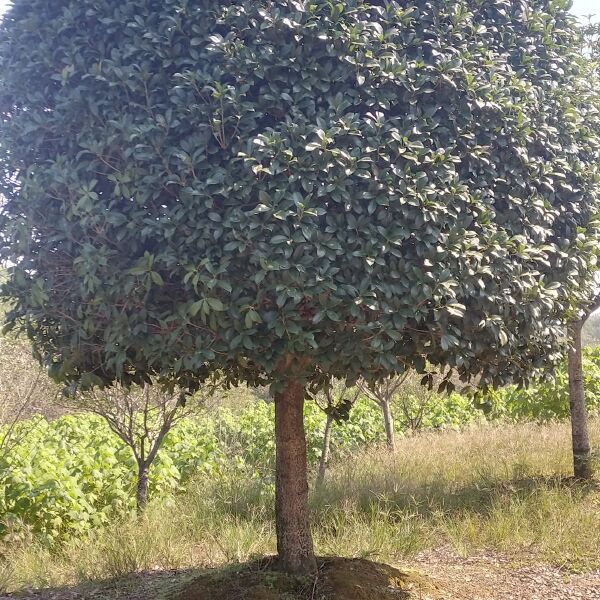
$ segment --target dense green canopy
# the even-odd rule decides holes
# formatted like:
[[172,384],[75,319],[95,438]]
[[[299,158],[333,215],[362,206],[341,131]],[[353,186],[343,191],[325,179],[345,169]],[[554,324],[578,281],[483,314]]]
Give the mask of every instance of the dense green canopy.
[[28,333],[40,355],[60,380],[141,380],[153,373],[187,385],[220,368],[233,379],[273,381],[286,375],[282,366],[297,356],[304,373],[371,378],[429,364],[451,366],[466,378],[481,374],[483,384],[521,379],[531,366],[553,360],[561,342],[563,317],[572,300],[586,294],[596,235],[593,219],[599,201],[599,122],[577,52],[576,32],[561,2],[542,0],[420,0],[394,1],[259,0],[245,3],[209,0],[15,0],[0,29],[0,125],[5,255],[13,262],[4,294],[15,303],[8,320]]

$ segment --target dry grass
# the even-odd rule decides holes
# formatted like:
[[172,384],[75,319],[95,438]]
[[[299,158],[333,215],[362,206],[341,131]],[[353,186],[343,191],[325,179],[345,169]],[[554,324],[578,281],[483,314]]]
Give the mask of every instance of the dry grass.
[[[312,496],[315,541],[319,553],[368,558],[398,563],[420,551],[448,545],[464,555],[488,548],[507,553],[516,558],[558,564],[584,570],[600,566],[600,492],[597,487],[576,485],[570,479],[569,429],[566,425],[478,426],[463,432],[430,433],[401,440],[393,457],[384,449],[371,449],[331,468],[325,488]],[[47,550],[31,543],[7,550],[5,565],[0,565],[0,589],[67,584],[152,569],[218,565],[244,561],[275,551],[271,486],[236,474],[217,480],[196,482],[186,494],[167,503],[151,505],[143,518],[117,523],[87,540],[70,542],[58,553],[50,554]],[[591,423],[594,447],[600,446],[600,420]]]

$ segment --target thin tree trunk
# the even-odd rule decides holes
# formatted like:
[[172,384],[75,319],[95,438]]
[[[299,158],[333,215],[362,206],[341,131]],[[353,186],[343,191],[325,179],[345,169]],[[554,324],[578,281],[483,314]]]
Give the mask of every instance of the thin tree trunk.
[[144,511],[148,502],[149,467],[143,464],[138,466],[138,474],[136,492],[136,505],[138,514],[142,514]]
[[568,357],[569,394],[574,471],[575,479],[588,480],[593,477],[593,472],[590,453],[590,447],[584,389],[581,342],[581,333],[583,321],[571,322],[569,328],[571,342]]
[[394,426],[390,403],[386,400],[381,402],[381,406],[384,418],[384,422],[386,437],[387,445],[389,449],[393,452],[395,451],[395,435]]
[[308,505],[308,487],[306,446],[303,413],[305,390],[302,385],[294,381],[288,381],[281,392],[275,395],[276,478],[276,522],[277,544],[280,568],[287,573],[303,575],[314,573],[317,569],[310,526],[310,519]]
[[329,460],[330,452],[331,431],[334,419],[332,414],[328,413],[327,416],[324,432],[322,449],[319,466],[316,484],[317,488],[321,487],[324,482],[327,465]]

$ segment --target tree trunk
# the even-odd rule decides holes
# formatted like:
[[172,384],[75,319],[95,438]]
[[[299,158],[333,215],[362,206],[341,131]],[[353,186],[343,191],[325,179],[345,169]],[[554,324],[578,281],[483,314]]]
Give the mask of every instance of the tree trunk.
[[142,514],[148,502],[148,494],[149,472],[148,465],[138,465],[138,474],[136,492],[136,506],[138,514]]
[[590,452],[590,448],[583,380],[582,352],[581,347],[581,333],[583,321],[571,322],[569,328],[571,345],[568,356],[569,396],[571,423],[574,472],[575,478],[582,480],[590,480],[593,476]]
[[395,435],[394,426],[390,403],[387,399],[386,401],[382,401],[381,406],[383,412],[386,437],[387,445],[389,449],[393,452],[395,451]]
[[318,474],[316,483],[317,489],[323,485],[328,461],[329,461],[330,451],[331,432],[334,419],[333,420],[333,415],[328,413],[324,433],[322,449],[319,466]]
[[276,478],[276,522],[277,544],[280,568],[287,573],[302,575],[310,574],[316,572],[316,563],[310,526],[310,519],[308,505],[308,487],[306,446],[303,413],[305,390],[302,385],[294,381],[288,381],[281,392],[275,395]]

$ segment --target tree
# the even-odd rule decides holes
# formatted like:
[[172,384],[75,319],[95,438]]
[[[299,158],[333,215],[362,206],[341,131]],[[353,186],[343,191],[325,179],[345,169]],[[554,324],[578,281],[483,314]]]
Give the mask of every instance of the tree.
[[359,398],[360,388],[349,388],[345,382],[337,380],[331,380],[330,384],[326,386],[315,398],[316,402],[325,413],[326,417],[321,454],[319,462],[316,484],[317,488],[321,487],[324,483],[326,471],[330,456],[331,433],[334,422],[340,422],[348,419],[352,407]]
[[592,313],[586,321],[582,329],[582,344],[584,347],[591,346],[600,346],[600,313]]
[[[589,480],[593,478],[594,472],[591,457],[590,441],[584,387],[584,378],[582,358],[582,329],[591,314],[600,307],[600,294],[597,294],[586,309],[569,322],[567,329],[570,345],[568,353],[569,401],[571,426],[574,475],[576,479]],[[586,25],[581,28],[583,40],[583,51],[588,59],[588,66],[591,79],[597,87],[600,82],[598,67],[600,63],[600,25],[592,22],[591,17]]]
[[582,43],[582,50],[585,56],[592,60],[592,68],[598,70],[600,59],[600,22],[594,21],[594,15],[588,15],[587,22],[581,25]]
[[15,0],[0,26],[0,171],[5,203],[0,224],[11,265],[3,295],[11,304],[7,324],[28,335],[39,357],[56,379],[84,386],[143,383],[153,378],[193,391],[215,371],[224,372],[230,382],[271,385],[275,397],[277,542],[281,568],[296,574],[316,569],[309,521],[303,407],[305,395],[335,378],[373,382],[430,365],[486,386],[522,380],[561,357],[564,315],[587,296],[596,237],[593,217],[598,207],[598,115],[589,107],[594,93],[584,75],[577,30],[561,3],[484,0],[387,2],[307,0],[261,0],[245,3],[172,0],[75,1]]
[[57,412],[54,402],[57,392],[57,387],[31,355],[31,351],[27,344],[10,336],[0,336],[0,455],[5,455],[29,433],[36,424],[35,420],[30,420],[33,415],[41,413],[46,416],[54,416]]
[[569,402],[570,412],[572,444],[574,475],[576,479],[589,480],[593,478],[593,466],[591,461],[589,432],[588,428],[583,376],[582,355],[581,332],[585,317],[579,320],[571,321],[568,326],[568,331],[571,344],[568,353]]
[[393,453],[395,450],[395,435],[394,422],[392,412],[392,401],[401,387],[408,373],[398,376],[391,376],[385,379],[374,382],[370,385],[365,382],[359,382],[359,389],[380,407],[383,415],[387,446]]
[[436,406],[446,402],[447,396],[439,393],[440,386],[447,392],[452,392],[459,382],[449,380],[440,373],[430,372],[423,376],[412,373],[408,374],[394,395],[392,399],[396,408],[397,420],[401,429],[415,433],[422,429],[426,420],[430,417]]
[[94,413],[104,418],[112,431],[132,450],[137,466],[136,495],[136,505],[138,514],[143,513],[148,501],[149,471],[166,436],[181,419],[189,414],[193,406],[189,405],[185,393],[178,390],[170,391],[162,389],[157,385],[147,385],[126,387],[118,386],[75,393],[67,399],[68,405]]
[[431,408],[432,403],[439,400],[439,396],[434,390],[452,392],[457,383],[439,373],[427,372],[423,375],[412,372],[407,372],[400,376],[392,376],[369,385],[365,382],[359,382],[359,387],[364,394],[378,405],[382,410],[386,435],[387,446],[393,453],[395,449],[395,427],[392,409],[395,405],[400,421],[400,427],[409,430],[414,433],[421,428],[428,408]]

